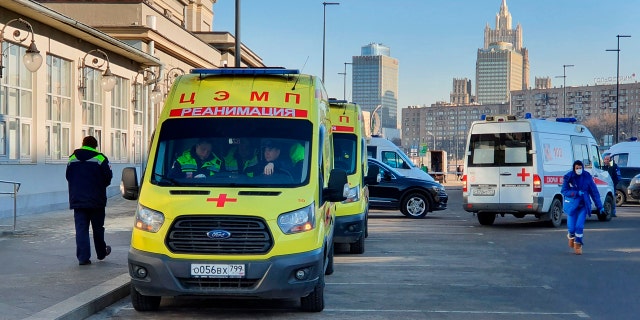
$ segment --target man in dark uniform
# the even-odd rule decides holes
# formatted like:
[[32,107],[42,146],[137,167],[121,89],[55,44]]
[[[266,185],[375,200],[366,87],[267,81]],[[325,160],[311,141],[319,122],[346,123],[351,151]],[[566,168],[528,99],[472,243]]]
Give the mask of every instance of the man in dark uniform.
[[200,139],[193,147],[184,151],[176,160],[173,164],[169,176],[173,178],[204,178],[212,176],[221,171],[223,162],[221,158],[216,155],[213,151],[213,145],[211,141],[204,139]]
[[[618,183],[622,177],[621,174],[620,170],[617,164],[611,162],[611,157],[608,155],[604,157],[604,164],[603,169],[608,171],[609,174],[613,182],[614,191],[615,190]],[[616,208],[614,204],[612,211],[612,217],[616,217]]]
[[74,216],[76,235],[76,255],[80,265],[86,265],[91,264],[91,251],[89,235],[89,224],[92,228],[95,249],[98,260],[102,260],[111,253],[111,247],[105,244],[104,231],[105,209],[107,202],[106,188],[111,184],[112,174],[108,158],[96,150],[98,143],[94,137],[88,136],[83,139],[81,148],[74,151],[69,160],[66,171],[66,180],[68,181],[70,209],[74,209]]

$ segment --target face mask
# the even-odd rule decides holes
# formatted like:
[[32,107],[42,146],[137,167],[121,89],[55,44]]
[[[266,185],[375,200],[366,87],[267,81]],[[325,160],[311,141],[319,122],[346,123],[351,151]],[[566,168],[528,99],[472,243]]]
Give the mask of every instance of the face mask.
[[583,171],[583,169],[576,169],[575,171],[577,175],[581,175]]

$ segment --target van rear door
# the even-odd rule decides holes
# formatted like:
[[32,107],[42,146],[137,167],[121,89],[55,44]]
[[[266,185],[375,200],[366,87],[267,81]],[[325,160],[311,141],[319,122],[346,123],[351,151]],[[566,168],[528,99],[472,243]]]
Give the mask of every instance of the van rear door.
[[523,208],[532,203],[533,171],[532,139],[530,126],[528,122],[505,122],[501,123],[479,124],[474,126],[469,142],[469,157],[467,167],[469,188],[468,203],[473,204],[486,204],[478,207],[498,211],[516,211]]

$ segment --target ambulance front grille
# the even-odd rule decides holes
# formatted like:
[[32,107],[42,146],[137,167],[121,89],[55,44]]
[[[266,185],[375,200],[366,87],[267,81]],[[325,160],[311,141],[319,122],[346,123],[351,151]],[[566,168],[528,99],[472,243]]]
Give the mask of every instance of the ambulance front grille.
[[250,217],[220,216],[184,216],[175,220],[167,235],[166,242],[167,247],[174,253],[189,254],[266,254],[274,244],[266,222],[260,218]]
[[225,288],[234,288],[245,289],[254,287],[260,279],[253,279],[231,278],[178,278],[181,284],[186,288],[190,290],[194,290],[207,291],[208,289]]

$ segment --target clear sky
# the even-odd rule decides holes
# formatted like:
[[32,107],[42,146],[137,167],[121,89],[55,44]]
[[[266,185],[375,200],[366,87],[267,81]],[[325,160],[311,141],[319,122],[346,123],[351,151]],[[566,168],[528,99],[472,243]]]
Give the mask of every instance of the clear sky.
[[[503,0],[336,0],[340,5],[326,5],[326,32],[325,83],[329,96],[343,99],[343,81],[344,64],[360,54],[361,47],[373,42],[383,44],[391,48],[391,56],[399,60],[399,77],[398,110],[411,105],[429,105],[438,101],[449,101],[453,78],[469,78],[472,82],[472,90],[475,91],[475,67],[477,50],[483,47],[485,24],[495,29],[495,18]],[[512,29],[520,22],[523,32],[523,46],[529,50],[530,70],[530,85],[535,86],[535,77],[551,77],[553,86],[562,86],[563,64],[572,64],[576,66],[566,68],[566,86],[593,85],[596,78],[611,77],[610,83],[615,83],[616,69],[616,52],[607,52],[606,49],[617,49],[617,34],[633,36],[620,39],[620,77],[637,74],[634,81],[640,81],[640,0],[507,0],[507,5],[512,17]],[[266,65],[300,69],[305,73],[322,76],[323,0],[241,0],[241,41],[261,57]],[[219,0],[214,6],[213,31],[228,31],[235,35],[235,0]],[[351,99],[351,67],[347,66],[346,99]]]

